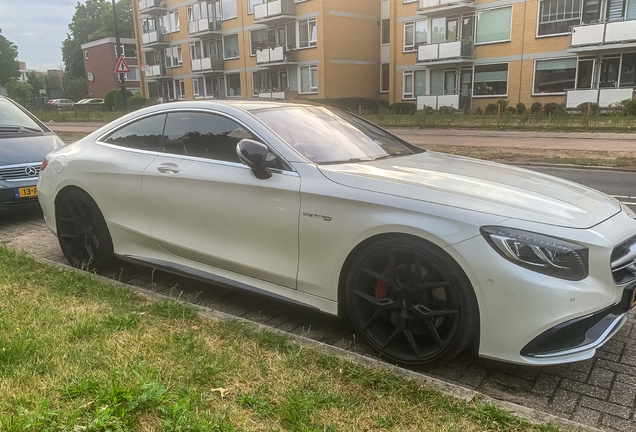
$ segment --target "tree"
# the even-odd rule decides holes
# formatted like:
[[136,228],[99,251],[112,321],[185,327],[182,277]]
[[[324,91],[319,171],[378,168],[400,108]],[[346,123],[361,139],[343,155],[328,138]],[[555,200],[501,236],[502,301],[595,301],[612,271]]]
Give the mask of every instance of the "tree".
[[20,104],[26,107],[30,106],[32,91],[33,93],[33,86],[28,83],[22,83],[18,81],[16,77],[10,77],[5,86],[5,87],[10,98],[14,100]]
[[85,78],[69,78],[65,80],[64,97],[76,101],[78,101],[86,97],[87,97],[87,86]]
[[19,77],[19,69],[17,61],[18,51],[17,46],[8,40],[1,34],[2,32],[0,28],[0,86],[4,86],[8,81],[10,77]]
[[[66,71],[71,77],[80,78],[85,78],[84,62],[81,45],[90,41],[106,37],[114,37],[114,31],[113,16],[111,2],[107,0],[87,0],[84,4],[78,3],[75,9],[75,13],[69,26],[70,31],[62,44],[62,53]],[[133,37],[133,29],[131,0],[120,0],[116,6],[118,17],[118,27],[120,31],[120,37]]]
[[33,87],[32,94],[35,96],[39,95],[39,90],[45,88],[43,78],[38,78],[34,70],[29,74],[28,79],[28,83]]

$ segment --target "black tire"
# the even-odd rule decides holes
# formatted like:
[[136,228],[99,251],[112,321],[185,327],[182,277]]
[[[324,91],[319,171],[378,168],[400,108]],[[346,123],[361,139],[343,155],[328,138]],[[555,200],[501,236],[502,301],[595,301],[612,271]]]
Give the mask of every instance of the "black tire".
[[105,269],[114,264],[115,258],[112,240],[106,223],[102,214],[94,200],[84,191],[77,189],[72,189],[65,192],[56,200],[55,209],[58,240],[65,256],[71,265],[78,268],[90,270],[97,269]]
[[428,365],[444,363],[461,353],[479,335],[479,314],[477,301],[472,286],[460,266],[442,249],[424,240],[400,236],[393,239],[382,239],[367,246],[356,256],[348,272],[345,287],[345,295],[348,314],[357,332],[365,338],[370,345],[388,359],[402,364],[419,365]]

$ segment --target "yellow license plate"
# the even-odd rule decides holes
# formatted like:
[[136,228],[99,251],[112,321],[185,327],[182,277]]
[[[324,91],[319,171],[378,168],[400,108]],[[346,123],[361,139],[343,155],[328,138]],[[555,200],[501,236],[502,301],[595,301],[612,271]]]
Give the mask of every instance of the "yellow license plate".
[[15,191],[15,197],[18,198],[25,198],[36,197],[37,195],[37,188],[35,187],[25,187],[21,188],[16,188]]
[[635,307],[636,305],[636,290],[634,290],[632,295],[631,308]]

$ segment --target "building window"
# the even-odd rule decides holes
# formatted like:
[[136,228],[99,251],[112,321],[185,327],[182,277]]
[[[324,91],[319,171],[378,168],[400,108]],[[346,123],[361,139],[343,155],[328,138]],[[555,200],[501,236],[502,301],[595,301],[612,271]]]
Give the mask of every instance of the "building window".
[[241,85],[240,74],[236,73],[237,74],[227,74],[226,77],[227,89],[227,93],[228,97],[241,97]]
[[404,52],[415,51],[418,45],[423,44],[427,44],[428,40],[428,20],[424,20],[422,21],[412,22],[408,22],[404,23]]
[[222,19],[225,20],[238,17],[237,16],[237,11],[236,0],[221,0],[222,14]]
[[137,57],[136,45],[134,44],[123,44],[124,52],[124,57],[129,58],[133,58]]
[[381,44],[389,44],[390,42],[390,19],[382,19],[381,26]]
[[193,91],[194,97],[200,97],[204,96],[204,87],[205,89],[204,81],[204,77],[194,77],[193,80]]
[[318,92],[318,70],[316,65],[307,66],[299,67],[300,77],[300,89],[299,93],[304,94],[310,94]]
[[413,71],[403,71],[403,93],[402,100],[410,100],[414,99],[413,80]]
[[620,55],[611,55],[609,56],[604,56],[601,60],[600,69],[600,76],[599,87],[604,88],[613,88],[617,87],[619,81]]
[[381,64],[381,82],[380,91],[383,92],[389,92],[390,88],[390,79],[389,81],[390,73],[390,64],[388,63],[383,63],[385,64]]
[[224,54],[224,59],[233,59],[239,57],[239,51],[238,34],[223,36]]
[[178,10],[171,11],[166,15],[162,15],[162,23],[165,33],[169,33],[179,31],[179,19]]
[[619,83],[620,87],[624,87],[628,86],[633,87],[636,83],[636,78],[635,74],[636,70],[636,53],[624,53],[623,56],[621,70],[620,82]]
[[262,4],[266,2],[266,0],[249,0],[248,7],[248,13],[250,14],[254,13],[254,7],[257,5]]
[[85,59],[88,60],[89,60],[89,52],[87,51],[85,51],[84,56],[85,54]]
[[511,30],[512,6],[500,8],[480,11],[477,12],[476,44],[481,44],[508,41],[511,39]]
[[533,94],[544,94],[565,93],[565,89],[573,89],[575,86],[577,63],[577,58],[566,58],[562,59],[542,60],[535,60],[535,70]]
[[403,100],[414,100],[419,96],[423,96],[427,94],[427,70],[419,70],[417,71],[404,71],[403,76]]
[[166,49],[166,67],[176,67],[182,65],[182,56],[181,47],[179,44],[178,46],[174,46]]
[[317,26],[315,17],[310,19],[298,21],[298,48],[317,47]]
[[173,81],[174,90],[173,99],[175,95],[177,100],[178,99],[182,100],[186,98],[185,91],[185,83],[184,79],[179,79]]
[[581,18],[581,0],[540,0],[539,7],[539,17],[537,35],[541,36],[548,35],[562,34],[569,33],[571,26],[579,25]]
[[139,67],[135,66],[131,66],[129,67],[131,72],[127,74],[123,74],[126,81],[139,81]]
[[507,96],[508,74],[508,63],[503,63],[501,64],[476,65],[474,75],[474,96],[498,96],[502,97]]
[[263,92],[283,92],[289,89],[288,74],[288,69],[281,69],[277,71],[266,71],[268,70],[255,71],[252,73],[253,79],[253,96],[257,96]]
[[269,44],[268,39],[268,28],[262,28],[260,29],[250,31],[250,43],[251,55],[255,57],[257,49],[262,49],[266,48],[265,44]]

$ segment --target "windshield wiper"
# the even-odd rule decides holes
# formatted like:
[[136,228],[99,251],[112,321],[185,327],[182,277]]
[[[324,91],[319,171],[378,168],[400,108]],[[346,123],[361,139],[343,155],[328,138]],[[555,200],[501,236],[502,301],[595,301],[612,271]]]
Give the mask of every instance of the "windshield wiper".
[[34,128],[17,125],[4,125],[0,126],[0,132],[43,132],[41,131],[43,130]]

